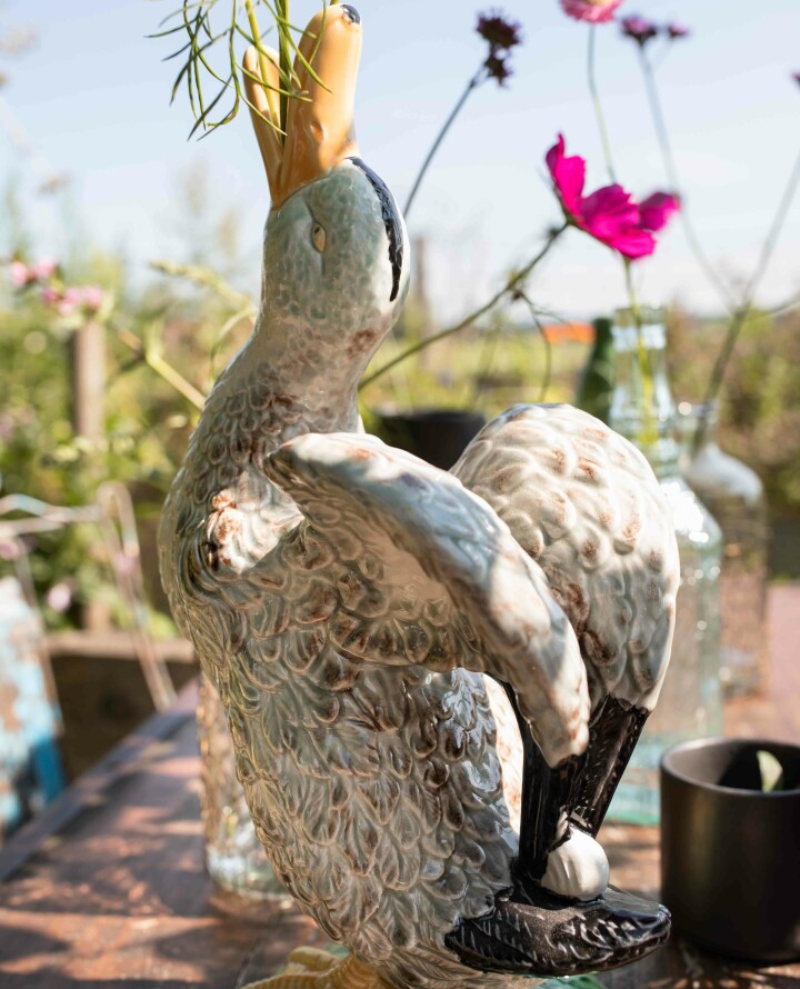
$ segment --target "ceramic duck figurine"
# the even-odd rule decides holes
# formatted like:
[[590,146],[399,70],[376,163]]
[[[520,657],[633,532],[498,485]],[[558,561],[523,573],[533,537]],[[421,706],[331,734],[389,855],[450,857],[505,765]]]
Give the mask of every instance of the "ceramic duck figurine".
[[[253,117],[274,201],[265,234],[261,309],[251,339],[217,381],[164,509],[160,534],[161,568],[175,618],[193,644],[228,713],[240,775],[257,832],[279,877],[303,909],[352,953],[346,963],[307,950],[265,985],[286,989],[339,986],[445,989],[513,986],[519,981],[598,970],[629,961],[663,942],[670,926],[666,910],[608,887],[608,864],[595,835],[645,719],[655,703],[669,655],[678,572],[676,545],[655,478],[637,450],[593,418],[567,406],[520,407],[489,423],[449,474],[359,432],[356,384],[399,313],[408,285],[408,243],[402,218],[388,188],[358,157],[350,127],[362,25],[354,8],[340,3],[312,22],[301,44],[308,53],[322,31],[315,66],[327,89],[305,78],[311,101],[289,103],[284,148],[264,121]],[[268,114],[253,52],[246,59],[251,102]]]

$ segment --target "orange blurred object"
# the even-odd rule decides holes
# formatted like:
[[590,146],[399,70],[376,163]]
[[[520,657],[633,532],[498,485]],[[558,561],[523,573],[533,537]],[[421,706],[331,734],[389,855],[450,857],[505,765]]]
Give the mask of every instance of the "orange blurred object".
[[595,331],[591,324],[582,322],[560,322],[543,325],[542,331],[547,342],[552,345],[558,345],[569,341],[590,345],[594,343]]

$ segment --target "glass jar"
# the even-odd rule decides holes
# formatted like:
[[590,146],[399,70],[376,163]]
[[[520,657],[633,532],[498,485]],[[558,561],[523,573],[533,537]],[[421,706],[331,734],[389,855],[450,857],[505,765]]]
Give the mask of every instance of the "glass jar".
[[684,476],[719,524],[723,537],[723,555],[721,577],[721,675],[726,695],[754,693],[760,689],[765,673],[768,651],[766,612],[768,567],[767,562],[769,532],[767,506],[763,486],[757,474],[742,462],[722,451],[717,443],[718,407],[681,403],[679,407],[684,439]]
[[243,788],[237,777],[235,755],[226,715],[215,689],[206,676],[201,674],[197,716],[201,758],[201,802],[206,868],[213,879],[223,889],[253,898],[284,900],[289,895],[276,877],[258,839],[249,813]]
[[715,520],[681,475],[679,464],[680,448],[677,435],[677,418],[666,372],[666,336],[662,312],[644,309],[639,314],[640,327],[629,309],[618,312],[613,326],[615,379],[609,418],[611,427],[637,445],[650,462],[673,514],[681,566],[681,584],[677,598],[676,625],[670,664],[658,703],[648,721],[608,812],[611,818],[639,823],[657,823],[659,818],[659,761],[666,748],[679,742],[722,732],[722,693],[720,679],[720,576],[722,537]]

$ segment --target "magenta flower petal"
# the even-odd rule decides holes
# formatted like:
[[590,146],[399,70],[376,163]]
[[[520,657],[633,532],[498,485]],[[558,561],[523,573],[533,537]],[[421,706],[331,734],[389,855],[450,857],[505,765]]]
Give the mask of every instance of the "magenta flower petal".
[[640,217],[639,208],[628,193],[621,186],[614,184],[597,190],[582,201],[582,217],[586,230],[603,241],[621,230],[638,226]]
[[614,237],[613,242],[607,244],[628,259],[633,260],[652,255],[656,247],[656,241],[652,234],[641,229],[631,228],[625,232],[621,232]]
[[[622,186],[615,184],[602,187],[584,198],[583,194],[586,162],[580,156],[566,157],[564,136],[559,133],[557,143],[546,153],[546,163],[553,181],[555,191],[568,220],[597,240],[631,260],[647,256],[654,252],[657,243],[651,231],[645,227],[640,207]],[[645,203],[646,219],[663,227],[669,217],[678,207],[678,197],[665,193],[654,193]]]
[[662,230],[674,214],[680,210],[680,199],[676,194],[661,192],[655,192],[640,203],[640,225],[643,229],[653,232],[658,232]]
[[585,174],[586,164],[584,159],[579,156],[565,157],[565,142],[563,136],[559,133],[557,143],[546,153],[546,162],[563,208],[571,217],[578,217],[581,210],[581,201],[585,180]]
[[567,15],[577,20],[593,23],[604,23],[611,20],[617,7],[621,4],[622,0],[560,0],[562,8]]

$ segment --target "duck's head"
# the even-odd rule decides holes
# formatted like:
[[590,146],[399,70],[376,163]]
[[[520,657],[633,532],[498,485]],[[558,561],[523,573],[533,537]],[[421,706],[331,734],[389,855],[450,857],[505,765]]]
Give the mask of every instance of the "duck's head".
[[[316,81],[298,58],[294,67],[309,100],[289,99],[283,147],[276,132],[256,114],[251,114],[268,177],[273,206],[265,229],[261,332],[295,357],[298,372],[314,374],[346,363],[349,377],[357,379],[394,323],[408,288],[409,253],[405,227],[395,200],[385,184],[360,158],[353,134],[353,107],[362,35],[360,16],[351,5],[336,4],[313,18],[299,45],[306,60],[313,54],[313,70],[323,85]],[[276,100],[269,100],[257,80],[266,72],[272,86],[279,86],[275,65],[251,48],[245,59],[249,99],[263,115],[275,120]]]

